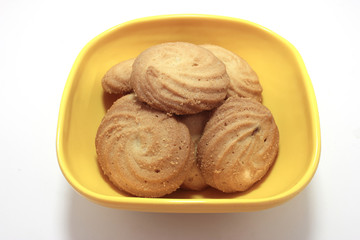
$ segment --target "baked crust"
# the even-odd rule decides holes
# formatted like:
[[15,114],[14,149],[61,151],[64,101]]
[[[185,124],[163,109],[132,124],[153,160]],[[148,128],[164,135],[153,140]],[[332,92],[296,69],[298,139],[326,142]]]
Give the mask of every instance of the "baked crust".
[[229,83],[229,76],[227,75],[225,65],[209,51],[192,43],[180,42],[169,42],[153,46],[142,52],[135,60],[130,81],[132,87],[138,98],[152,107],[159,110],[180,115],[183,114],[194,114],[205,110],[209,110],[218,106],[222,103],[226,96]]
[[192,165],[194,152],[188,128],[182,123],[165,113],[153,109],[143,103],[138,101],[132,93],[117,100],[110,108],[105,115],[98,129],[95,142],[99,165],[102,169],[104,173],[115,186],[123,190],[136,196],[147,197],[160,197],[170,193],[178,189],[183,182],[191,165]]
[[130,78],[132,70],[132,65],[134,61],[134,59],[129,59],[124,61],[123,61],[111,67],[102,78],[102,86],[104,91],[111,94],[117,94],[124,95],[131,92],[132,88],[130,84]]
[[199,45],[209,50],[225,64],[227,72],[230,78],[230,84],[228,90],[228,96],[235,96],[246,97],[255,99],[260,102],[262,102],[262,87],[260,84],[257,74],[245,60],[236,54],[222,47],[216,45],[206,44],[204,45]]
[[235,96],[227,99],[225,103],[216,109],[210,119],[207,123],[197,149],[200,168],[207,184],[215,188],[224,192],[230,192],[245,191],[264,176],[274,162],[278,153],[279,143],[279,132],[277,126],[271,113],[265,106],[253,99],[236,97]]

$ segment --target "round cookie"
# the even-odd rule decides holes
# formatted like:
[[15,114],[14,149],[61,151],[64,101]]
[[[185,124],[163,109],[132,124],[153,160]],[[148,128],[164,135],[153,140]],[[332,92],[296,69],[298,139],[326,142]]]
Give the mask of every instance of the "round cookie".
[[102,80],[102,86],[105,92],[112,94],[119,94],[123,95],[128,93],[132,91],[132,88],[130,84],[130,78],[132,70],[132,65],[134,61],[134,59],[128,59],[117,64],[110,68],[103,77]]
[[217,189],[227,193],[247,190],[251,186],[265,175],[275,160],[277,156],[279,145],[279,132],[277,126],[271,113],[266,107],[254,99],[244,98],[234,96],[228,98],[225,103],[216,109],[206,125],[197,149],[200,168],[207,184]]
[[95,142],[98,162],[104,173],[114,185],[120,189],[137,196],[146,197],[160,197],[177,190],[184,181],[188,171],[193,161],[193,156],[194,152],[189,131],[185,125],[167,114],[153,109],[147,105],[137,100],[133,93],[119,98],[110,108],[105,115],[98,129]]
[[209,51],[192,43],[180,42],[169,42],[153,46],[142,52],[135,60],[130,81],[132,87],[138,98],[142,101],[159,110],[180,115],[185,114],[192,114],[207,110],[213,109],[221,104],[226,96],[229,83],[229,76],[227,75],[225,65],[213,54]]
[[[208,186],[205,181],[204,177],[203,177],[198,164],[196,161],[193,161],[193,163],[187,174],[187,175],[182,185],[181,184],[181,189],[199,191],[204,189]],[[195,154],[194,157],[195,158],[196,158]]]
[[211,112],[212,111],[204,111],[196,114],[194,114],[177,116],[177,119],[183,123],[188,127],[191,137],[196,147],[201,137],[206,123],[209,119]]
[[230,85],[228,91],[228,96],[233,96],[237,95],[243,97],[253,98],[262,103],[262,86],[261,86],[257,75],[250,66],[244,59],[232,52],[222,47],[215,45],[207,44],[199,45],[209,50],[225,64],[227,72],[230,78]]
[[191,137],[195,147],[195,152],[194,157],[195,159],[190,169],[184,182],[181,186],[182,189],[191,190],[200,190],[204,189],[208,186],[205,181],[200,170],[199,164],[196,159],[197,149],[198,142],[203,132],[205,125],[209,118],[210,113],[209,111],[205,111],[197,114],[189,115],[183,115],[178,117],[179,120],[185,124],[188,128],[190,132]]

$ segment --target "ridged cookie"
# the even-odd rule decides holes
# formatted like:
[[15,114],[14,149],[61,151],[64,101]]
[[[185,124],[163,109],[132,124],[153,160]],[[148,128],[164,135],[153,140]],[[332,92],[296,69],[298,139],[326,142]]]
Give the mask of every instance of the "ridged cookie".
[[228,96],[233,96],[237,95],[243,97],[253,98],[262,103],[262,87],[260,83],[257,75],[247,62],[242,58],[236,54],[222,47],[216,45],[204,44],[206,45],[199,45],[209,50],[225,64],[227,72],[230,78],[230,85],[228,91]]
[[246,190],[265,175],[275,160],[278,152],[279,144],[279,134],[277,126],[271,113],[265,106],[253,99],[236,97],[229,97],[225,103],[216,109],[205,127],[204,131],[197,148],[201,171],[207,184],[224,192],[234,192]]
[[112,94],[119,94],[124,95],[132,91],[132,88],[130,84],[130,78],[132,70],[132,65],[134,61],[134,59],[128,59],[117,64],[110,68],[103,77],[102,80],[102,86],[105,92]]
[[192,114],[207,110],[213,109],[221,104],[226,96],[229,83],[229,76],[227,75],[225,65],[213,54],[209,51],[192,43],[180,42],[171,42],[157,45],[151,47],[142,52],[135,60],[130,81],[132,87],[137,96],[141,101],[145,102],[154,108],[170,113],[180,114]]
[[[196,160],[196,152],[197,146],[203,132],[206,122],[208,121],[210,112],[209,111],[205,111],[197,114],[189,115],[183,115],[178,117],[180,121],[184,123],[188,128],[190,132],[191,137],[195,147],[195,152],[194,157]],[[187,176],[184,182],[181,186],[182,189],[193,190],[200,190],[205,189],[208,185],[206,184],[201,172],[199,164],[195,159],[193,164],[187,175]]]
[[187,173],[192,163],[194,152],[189,131],[185,125],[167,114],[153,109],[147,105],[137,100],[133,94],[129,94],[117,100],[106,113],[98,129],[95,141],[98,161],[104,173],[115,186],[123,190],[136,196],[147,197],[160,197],[170,193],[178,189],[185,179]]

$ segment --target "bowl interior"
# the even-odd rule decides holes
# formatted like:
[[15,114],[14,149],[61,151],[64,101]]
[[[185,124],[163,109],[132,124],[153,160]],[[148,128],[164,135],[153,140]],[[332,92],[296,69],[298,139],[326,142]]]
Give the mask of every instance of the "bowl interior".
[[[318,163],[320,142],[318,113],[311,83],[299,54],[291,44],[269,30],[250,22],[229,18],[205,16],[175,16],[151,17],[132,21],[117,26],[99,35],[86,45],[77,58],[69,76],[64,92],[60,110],[57,141],[58,160],[64,175],[74,188],[93,200],[107,205],[116,206],[135,198],[114,188],[101,173],[97,164],[94,141],[98,126],[107,109],[115,99],[111,96],[104,94],[101,85],[101,79],[109,68],[120,61],[135,57],[142,51],[151,46],[162,42],[175,41],[184,41],[199,44],[210,43],[222,46],[238,54],[249,63],[258,75],[263,88],[263,104],[272,111],[280,133],[280,147],[278,157],[274,165],[265,178],[247,192],[234,194],[225,194],[212,189],[196,192],[180,190],[159,200],[182,199],[182,204],[198,198],[203,205],[207,201],[222,199],[221,203],[227,200],[240,203],[254,204],[261,202],[266,208],[266,201],[270,200],[279,204],[296,194],[309,182],[315,171]],[[148,199],[145,201],[157,201]]]

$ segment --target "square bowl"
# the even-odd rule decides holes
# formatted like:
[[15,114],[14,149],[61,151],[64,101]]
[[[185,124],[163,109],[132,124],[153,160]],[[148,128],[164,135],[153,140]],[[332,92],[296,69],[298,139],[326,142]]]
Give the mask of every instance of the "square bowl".
[[[319,118],[314,91],[301,56],[290,43],[270,30],[251,22],[229,17],[206,15],[164,15],[133,20],[114,27],[102,33],[89,42],[82,50],[76,59],[68,78],[61,101],[58,121],[56,142],[58,161],[62,173],[75,190],[93,202],[109,207],[132,210],[158,212],[231,212],[254,211],[277,206],[290,199],[306,187],[315,173],[319,162],[320,152],[320,129]],[[190,191],[180,190],[161,198],[146,198],[134,197],[118,190],[110,184],[102,174],[96,160],[95,135],[102,118],[114,99],[104,94],[101,85],[101,79],[109,68],[120,61],[135,57],[147,48],[160,42],[184,41],[199,44],[209,43],[219,45],[236,53],[245,59],[252,67],[258,75],[263,88],[263,104],[271,110],[279,129],[280,135],[279,153],[276,162],[265,177],[248,191],[230,194],[226,194],[210,188],[202,191]]]

